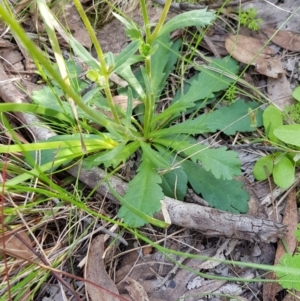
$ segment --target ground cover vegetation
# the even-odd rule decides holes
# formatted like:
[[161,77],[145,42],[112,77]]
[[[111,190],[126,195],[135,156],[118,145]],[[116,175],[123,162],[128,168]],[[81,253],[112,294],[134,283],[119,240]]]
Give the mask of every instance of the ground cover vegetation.
[[[23,215],[34,214],[43,207],[45,212],[36,223],[45,225],[57,212],[66,222],[66,227],[59,237],[61,241],[67,239],[68,247],[61,253],[42,254],[51,262],[51,267],[56,268],[71,254],[76,251],[76,244],[85,239],[98,220],[116,225],[155,247],[168,257],[172,252],[151,241],[137,229],[148,224],[165,229],[170,223],[153,217],[161,208],[161,201],[166,197],[184,201],[189,188],[206,200],[211,207],[238,214],[247,213],[249,196],[243,187],[243,183],[237,177],[241,175],[241,162],[236,151],[218,142],[219,136],[225,140],[238,133],[245,133],[252,142],[264,142],[276,147],[277,151],[258,160],[253,171],[256,180],[266,180],[271,174],[278,186],[286,188],[293,184],[295,177],[295,169],[299,160],[298,150],[300,143],[298,138],[299,124],[286,124],[284,115],[278,108],[271,106],[263,110],[266,99],[263,95],[251,96],[239,87],[242,80],[238,62],[229,55],[222,58],[210,59],[204,57],[206,65],[197,64],[193,59],[203,35],[215,21],[221,11],[213,12],[206,9],[186,12],[166,20],[172,1],[167,1],[156,24],[149,22],[146,0],[139,3],[143,19],[143,27],[119,12],[112,13],[123,25],[130,42],[116,57],[111,53],[103,53],[92,26],[79,0],[74,0],[74,4],[79,13],[96,50],[96,59],[71,35],[67,36],[72,57],[68,60],[64,60],[53,23],[51,12],[44,1],[37,0],[36,4],[55,57],[54,61],[44,56],[20,26],[8,4],[0,6],[1,17],[35,62],[40,78],[47,85],[32,94],[32,103],[22,104],[0,103],[1,122],[11,137],[10,145],[0,144],[0,150],[5,159],[1,164],[3,173],[2,202],[2,231],[4,236],[13,233],[12,225]],[[89,170],[101,166],[106,175],[99,184],[107,183],[111,193],[121,204],[114,219],[98,212],[88,201],[97,187],[84,196],[79,181],[75,181],[73,192],[68,191],[68,177],[61,186],[54,178],[75,163],[81,169]],[[46,266],[46,274],[34,261],[10,278],[11,285],[6,289],[2,287],[3,295],[0,300],[20,300],[24,295],[23,287],[27,286],[29,295],[34,298],[51,272]],[[42,120],[40,126],[50,127],[51,137],[25,143],[19,138],[18,129],[11,126],[5,112],[23,112],[33,114]],[[262,266],[252,263],[253,267],[276,271],[283,287],[299,289],[298,255],[287,254],[278,266]],[[257,31],[262,20],[256,18],[255,9],[237,13],[239,24]],[[110,180],[112,176],[118,175],[124,178],[124,171],[130,162],[135,162],[128,178],[128,189],[122,197]],[[172,39],[170,33],[188,27],[198,27],[198,35],[193,34],[193,48],[182,39]],[[4,206],[4,195],[27,194],[32,196],[31,201],[13,206]],[[81,211],[95,218],[84,230],[79,232]],[[77,59],[89,68],[84,72],[88,81],[81,77],[83,70]],[[57,204],[48,210],[45,204],[54,200]],[[171,87],[170,78],[174,73],[178,79]],[[170,89],[174,89],[174,97],[168,98]],[[35,231],[34,223],[26,230]],[[182,73],[187,73],[188,77],[183,80]],[[9,276],[7,265],[3,271]]]

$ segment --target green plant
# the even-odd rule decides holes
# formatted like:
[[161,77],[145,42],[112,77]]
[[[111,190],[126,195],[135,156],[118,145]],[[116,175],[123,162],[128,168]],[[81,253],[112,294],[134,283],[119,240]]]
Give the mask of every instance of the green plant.
[[285,123],[291,122],[291,121],[296,123],[300,123],[300,104],[298,101],[296,104],[292,104],[285,107],[284,110],[283,119]]
[[[189,183],[197,193],[201,193],[213,207],[234,212],[247,212],[248,195],[242,188],[242,183],[233,178],[240,175],[240,162],[235,152],[229,151],[224,147],[214,148],[196,142],[197,135],[220,130],[229,135],[233,134],[237,131],[255,131],[248,116],[249,107],[252,111],[258,107],[257,103],[238,100],[232,105],[208,113],[200,113],[205,106],[216,101],[218,93],[228,88],[238,70],[237,62],[228,57],[212,61],[208,68],[195,67],[199,72],[186,83],[183,91],[180,87],[171,104],[163,111],[157,112],[157,103],[165,89],[168,76],[172,72],[179,57],[180,40],[174,42],[170,41],[169,33],[177,28],[194,25],[203,26],[210,24],[214,18],[214,14],[205,10],[188,12],[176,17],[164,24],[165,17],[171,1],[167,2],[159,22],[151,33],[145,1],[140,1],[145,24],[144,32],[134,23],[125,19],[119,15],[114,15],[125,25],[127,34],[133,42],[115,58],[111,53],[103,54],[100,46],[79,2],[74,2],[88,30],[97,51],[99,62],[94,59],[74,38],[70,37],[70,44],[74,52],[91,68],[86,75],[98,85],[88,96],[79,97],[84,85],[75,75],[81,71],[71,64],[66,64],[59,57],[56,70],[36,49],[14,21],[8,18],[9,14],[3,9],[2,18],[9,23],[40,65],[40,69],[52,83],[52,88],[48,87],[34,95],[35,105],[24,104],[17,107],[2,104],[2,110],[25,110],[44,116],[72,128],[74,133],[54,136],[47,140],[26,145],[20,144],[10,146],[10,152],[23,151],[34,169],[6,182],[7,191],[11,187],[41,173],[53,171],[59,167],[85,155],[83,162],[86,168],[102,165],[110,172],[114,169],[118,170],[131,155],[137,152],[140,156],[140,163],[135,177],[130,181],[125,197],[117,196],[122,204],[119,215],[129,226],[138,227],[150,221],[161,226],[165,224],[154,220],[151,216],[160,209],[160,201],[165,195],[183,200]],[[128,82],[128,87],[118,87],[118,94],[127,98],[127,107],[125,111],[114,103],[110,79],[111,74],[117,74]],[[57,47],[54,29],[48,28],[48,34],[51,38],[53,47]],[[132,70],[132,66],[140,61],[145,63],[135,75]],[[40,151],[41,163],[37,164],[32,151]],[[38,0],[41,12],[47,15],[47,8]],[[98,124],[102,127],[101,131],[91,127],[90,122]],[[143,103],[135,109],[133,105],[135,98]],[[100,110],[110,111],[112,120]],[[186,122],[179,120],[183,113],[187,118]],[[1,147],[2,152],[7,152],[7,147]],[[61,78],[68,78],[67,82]]]
[[269,106],[263,113],[263,122],[266,134],[268,139],[265,141],[277,147],[278,151],[260,158],[256,163],[253,169],[253,174],[257,180],[265,180],[271,175],[273,175],[274,182],[280,187],[287,188],[295,181],[295,168],[299,163],[299,152],[300,142],[299,138],[300,128],[299,124],[284,125],[283,122],[282,112],[277,108],[273,106]]
[[[278,281],[283,288],[288,289],[294,289],[298,291],[300,291],[300,279],[299,275],[292,274],[287,271],[289,270],[284,271],[276,272],[276,276],[280,279]],[[300,248],[298,247],[296,252],[292,255],[289,250],[280,258],[280,261],[278,265],[280,267],[289,268],[300,269]],[[298,224],[298,229],[294,232],[298,242],[300,242],[300,224]]]
[[257,18],[257,12],[256,8],[250,8],[244,11],[239,11],[238,18],[238,22],[239,20],[240,24],[250,29],[251,30],[257,31],[260,29],[260,25],[264,22],[263,21],[261,18]]
[[297,100],[299,103],[300,99],[300,86],[299,86],[295,88],[292,94],[293,98]]
[[233,103],[237,98],[237,89],[235,84],[234,84],[230,85],[230,86],[226,92],[224,97],[227,102],[229,103]]

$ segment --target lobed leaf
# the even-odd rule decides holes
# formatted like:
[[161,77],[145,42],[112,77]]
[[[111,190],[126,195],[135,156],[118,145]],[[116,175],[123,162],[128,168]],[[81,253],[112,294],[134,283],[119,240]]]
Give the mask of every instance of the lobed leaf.
[[194,161],[199,160],[201,164],[207,171],[211,171],[214,176],[218,179],[222,178],[223,179],[231,180],[235,176],[241,175],[241,163],[236,152],[227,150],[226,147],[222,147],[218,148],[207,148],[201,151],[190,158]]
[[169,21],[165,24],[164,24],[162,28],[158,34],[158,36],[162,36],[171,32],[177,29],[192,26],[198,26],[203,27],[209,25],[215,18],[215,14],[212,12],[207,12],[206,8],[201,10],[195,10],[187,12],[181,14],[176,16]]
[[243,183],[236,180],[232,180],[216,179],[211,172],[204,170],[200,165],[190,161],[184,161],[182,165],[188,177],[188,180],[192,187],[197,193],[202,194],[203,198],[213,207],[219,209],[236,213],[246,213],[248,209],[247,201],[249,200],[249,196],[247,192],[242,189]]
[[195,102],[201,100],[205,101],[215,97],[215,93],[227,89],[234,80],[230,76],[231,74],[234,75],[238,72],[238,66],[237,62],[233,59],[229,57],[224,57],[226,58],[213,60],[208,66],[215,70],[210,70],[203,68],[198,68],[202,71],[192,78],[190,82],[191,82],[190,87],[186,93],[182,94],[180,89],[172,104],[163,112],[157,116],[153,119],[153,123],[155,123],[166,118],[170,119],[178,116],[187,109],[193,107]]
[[153,138],[156,137],[169,136],[175,134],[187,134],[192,135],[197,134],[201,134],[209,132],[209,128],[208,128],[206,120],[207,116],[203,114],[194,119],[187,120],[169,127],[154,131],[154,132],[149,135]]
[[162,144],[173,149],[173,151],[181,155],[179,156],[190,158],[194,162],[200,161],[202,166],[208,171],[211,171],[214,176],[218,179],[220,178],[229,180],[236,176],[241,174],[240,166],[241,168],[241,163],[236,152],[230,150],[228,151],[225,147],[215,148],[210,148],[209,146],[199,143],[194,139],[190,137],[184,140],[180,139],[185,137],[182,135],[177,137],[175,135],[173,140],[163,139],[154,139],[155,142]]
[[136,142],[132,142],[126,145],[127,141],[125,141],[121,143],[118,146],[111,150],[108,150],[104,152],[98,153],[95,154],[90,156],[84,160],[84,167],[89,170],[90,169],[96,166],[98,166],[102,164],[107,168],[112,165],[115,168],[121,163],[126,161],[138,148],[140,143]]
[[[282,287],[286,289],[294,289],[298,291],[300,291],[300,277],[299,273],[297,274],[293,274],[287,271],[286,273],[282,272],[276,272],[277,277],[279,278],[279,282]],[[294,268],[299,270],[300,266],[300,254],[296,253],[293,257],[291,254],[284,254],[280,260],[280,266]]]
[[[160,201],[164,199],[164,195],[160,186],[162,181],[156,170],[156,166],[148,156],[144,152],[142,155],[142,161],[138,169],[138,173],[134,178],[129,184],[124,198],[129,204],[133,206],[138,210],[144,213],[144,214],[152,216],[154,213],[159,211],[161,206]],[[123,204],[119,211],[118,215],[120,218],[124,218],[124,222],[129,226],[134,227],[139,227],[144,225],[147,221],[138,215],[134,213]]]
[[160,145],[154,144],[154,145],[158,150],[162,157],[165,158],[172,165],[176,164],[174,168],[167,169],[167,170],[161,173],[162,182],[161,186],[163,190],[164,195],[179,200],[183,201],[183,200],[187,193],[187,176],[182,167],[178,165],[179,161],[177,157],[174,153],[169,151],[168,149]]
[[[124,68],[118,68],[117,73],[128,82],[128,83],[134,92],[135,91],[137,95],[132,95],[135,97],[139,97],[140,99],[144,99],[146,96],[145,92],[142,86],[133,72],[130,65],[124,64],[126,65],[122,67]],[[121,90],[124,94],[124,89],[122,89]]]
[[[251,132],[256,130],[256,128],[262,126],[262,115],[263,111],[258,108],[260,104],[253,102],[246,102],[240,98],[228,107],[224,106],[218,110],[212,112],[207,115],[206,122],[207,126],[211,132],[216,132],[214,131],[220,130],[227,135],[234,135],[238,132]],[[254,110],[256,109],[256,126],[254,127],[252,123],[251,119],[249,115],[249,109]]]

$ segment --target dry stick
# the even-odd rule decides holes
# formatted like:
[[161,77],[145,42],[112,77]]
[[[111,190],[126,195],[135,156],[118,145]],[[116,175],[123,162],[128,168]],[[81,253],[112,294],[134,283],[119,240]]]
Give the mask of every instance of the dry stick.
[[[208,236],[224,236],[229,238],[242,239],[261,242],[276,242],[278,238],[282,238],[286,231],[286,226],[279,223],[247,215],[238,215],[211,208],[189,203],[185,203],[165,196],[164,203],[171,219],[172,224],[197,230]],[[74,166],[68,169],[68,172],[75,177],[79,176],[80,180],[89,187],[93,189],[96,187],[98,192],[117,202],[113,195],[109,191],[108,183],[102,183],[99,187],[99,183],[107,176],[105,172],[99,168],[95,167],[88,171],[83,168],[81,168],[79,173],[78,166]],[[112,186],[122,197],[127,189],[127,183],[115,176],[111,176],[109,180]],[[163,220],[162,212],[159,212],[156,217]]]
[[[266,242],[276,242],[278,238],[282,238],[286,231],[286,226],[279,223],[254,217],[249,215],[238,215],[211,208],[189,203],[184,203],[168,197],[166,197],[163,201],[171,219],[171,223],[184,227],[197,230],[208,236],[224,236],[228,238],[243,239],[251,241]],[[77,165],[66,170],[75,177],[79,176],[79,179],[85,184],[92,189],[97,188],[96,190],[102,195],[107,197],[112,200],[117,201],[110,192],[107,183],[102,183],[99,187],[99,182],[103,180],[107,175],[102,169],[95,167],[88,171]],[[10,81],[4,82],[8,79],[4,71],[0,68],[0,95],[5,102],[16,103],[20,103],[25,101],[24,97]],[[24,113],[16,113],[20,120],[36,135],[36,139],[41,140],[55,135],[55,133],[49,129],[36,126],[42,122],[35,116]],[[112,187],[119,194],[123,196],[128,187],[126,182],[115,176],[111,176],[109,180]],[[161,211],[156,216],[163,220]]]

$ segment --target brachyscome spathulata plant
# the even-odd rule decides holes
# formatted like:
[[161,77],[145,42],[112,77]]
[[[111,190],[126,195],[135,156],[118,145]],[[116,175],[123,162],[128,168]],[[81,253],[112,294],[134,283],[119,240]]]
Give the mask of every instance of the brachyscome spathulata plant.
[[[159,20],[153,29],[148,19],[146,2],[141,0],[140,4],[144,20],[144,27],[140,28],[133,22],[119,15],[115,15],[125,26],[127,34],[132,41],[116,58],[110,53],[103,53],[92,28],[82,9],[80,2],[74,1],[96,49],[98,60],[94,59],[74,38],[70,36],[70,44],[74,52],[78,56],[91,68],[86,75],[98,85],[91,100],[84,99],[72,84],[67,84],[53,68],[47,59],[40,54],[18,25],[10,17],[8,12],[2,7],[2,17],[11,27],[37,62],[44,68],[60,90],[74,101],[79,118],[78,122],[82,129],[81,138],[78,134],[53,136],[48,140],[21,146],[17,145],[11,146],[10,151],[41,151],[41,165],[35,165],[33,171],[20,175],[8,184],[19,183],[41,172],[50,171],[77,158],[85,156],[84,163],[86,168],[102,165],[108,170],[117,169],[135,153],[140,154],[140,162],[136,175],[129,183],[129,187],[124,197],[117,196],[122,204],[119,215],[128,226],[138,227],[148,222],[165,225],[153,219],[152,215],[160,209],[160,202],[165,195],[183,200],[186,194],[188,184],[214,207],[235,212],[246,212],[248,195],[242,188],[242,183],[233,178],[240,175],[240,162],[236,153],[223,147],[213,148],[197,142],[197,135],[221,130],[228,135],[241,131],[254,131],[248,114],[249,108],[254,111],[259,105],[254,102],[245,103],[241,98],[229,106],[207,114],[200,114],[200,110],[216,100],[217,96],[234,82],[238,69],[237,63],[229,57],[214,60],[206,67],[195,67],[199,72],[187,81],[183,89],[179,88],[175,97],[169,106],[164,111],[157,111],[157,104],[161,97],[167,84],[167,79],[180,56],[181,41],[171,41],[169,34],[176,29],[189,26],[208,26],[215,18],[214,13],[205,10],[191,11],[177,16],[165,23],[166,16],[172,1],[167,1]],[[2,110],[22,110],[52,117],[68,124],[76,125],[73,111],[65,108],[70,106],[65,101],[56,107],[44,97],[35,97],[35,102],[40,105],[21,105],[17,108],[3,105]],[[118,93],[126,96],[128,100],[127,108],[123,110],[115,105],[110,85],[110,76],[115,73],[127,82],[128,86],[119,88]],[[102,126],[100,130],[91,127],[83,120],[89,120]],[[94,107],[111,111],[112,119]],[[134,73],[132,67],[137,63],[143,63],[138,72]],[[132,102],[137,99],[143,103],[134,110]],[[187,116],[186,121],[181,121],[182,114]],[[258,127],[260,122],[258,113]]]

